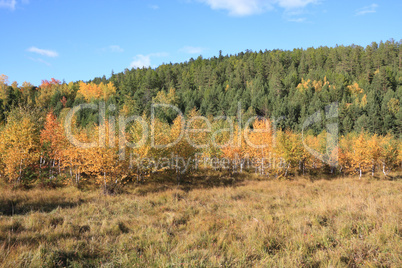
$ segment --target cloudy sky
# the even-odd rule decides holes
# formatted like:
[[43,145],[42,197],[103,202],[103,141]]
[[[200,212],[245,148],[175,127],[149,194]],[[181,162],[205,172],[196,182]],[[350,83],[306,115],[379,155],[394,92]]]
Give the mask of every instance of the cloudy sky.
[[84,1],[70,0],[0,0],[0,24],[2,35],[0,45],[0,74],[8,75],[10,83],[16,81],[21,84],[24,80],[39,86],[42,79],[56,78],[67,81],[87,80],[104,75],[109,77],[112,71],[120,72],[127,68],[148,66],[155,67],[163,63],[182,62],[200,55],[207,58],[217,56],[220,49],[225,54],[235,54],[245,50],[286,49],[355,44],[365,46],[374,41],[401,40],[402,1],[392,0],[377,1],[365,0],[348,1],[342,0],[155,0],[88,0]]

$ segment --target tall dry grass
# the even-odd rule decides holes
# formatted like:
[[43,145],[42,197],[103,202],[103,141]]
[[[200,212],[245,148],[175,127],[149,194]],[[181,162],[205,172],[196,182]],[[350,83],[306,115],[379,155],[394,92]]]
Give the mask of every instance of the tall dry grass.
[[392,181],[367,178],[360,180],[353,178],[313,181],[301,178],[290,181],[263,181],[240,178],[219,177],[219,173],[212,173],[207,176],[176,186],[172,183],[151,182],[128,189],[125,193],[114,196],[105,196],[96,191],[83,192],[73,188],[49,190],[36,189],[27,191],[3,189],[0,193],[0,253],[1,267],[195,267],[251,267],[326,267],[330,266],[351,267],[368,266],[399,267],[402,262],[401,224],[402,202],[402,184],[400,179]]

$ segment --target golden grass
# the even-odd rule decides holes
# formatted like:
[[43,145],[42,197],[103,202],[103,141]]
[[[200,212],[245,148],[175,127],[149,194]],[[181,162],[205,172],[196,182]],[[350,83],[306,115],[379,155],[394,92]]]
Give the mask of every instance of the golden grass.
[[0,251],[1,267],[100,267],[216,267],[220,266],[253,267],[349,267],[368,266],[399,267],[402,262],[401,224],[402,202],[402,181],[349,178],[311,181],[301,178],[290,181],[221,178],[225,185],[220,187],[216,173],[199,182],[184,183],[177,187],[170,183],[149,183],[129,188],[125,193],[114,196],[100,195],[98,190],[82,192],[74,188],[47,190],[36,189],[25,191],[4,189],[0,191]]

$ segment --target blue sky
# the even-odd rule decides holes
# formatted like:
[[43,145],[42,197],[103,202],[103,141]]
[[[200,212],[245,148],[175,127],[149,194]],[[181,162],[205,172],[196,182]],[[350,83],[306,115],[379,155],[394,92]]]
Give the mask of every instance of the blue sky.
[[147,66],[156,67],[160,64],[182,62],[201,55],[205,58],[217,56],[221,49],[224,55],[237,53],[247,49],[256,50],[286,49],[355,44],[365,46],[374,41],[385,41],[391,38],[400,41],[402,32],[402,1],[383,1],[359,0],[355,1],[307,0],[147,0],[136,1],[116,0],[0,0],[0,24],[2,35],[0,46],[0,74],[8,75],[10,83],[16,80],[20,85],[24,80],[38,86],[42,79],[54,78],[67,81],[87,80],[104,75],[109,77],[112,71],[121,72],[126,68]]

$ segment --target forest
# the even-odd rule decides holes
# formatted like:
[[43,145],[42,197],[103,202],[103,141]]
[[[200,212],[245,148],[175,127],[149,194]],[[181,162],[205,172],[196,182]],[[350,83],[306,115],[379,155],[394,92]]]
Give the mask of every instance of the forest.
[[[230,173],[255,172],[266,178],[284,178],[305,174],[358,175],[382,173],[385,177],[390,172],[402,167],[402,108],[402,42],[391,39],[385,42],[373,43],[364,48],[357,45],[300,49],[289,51],[277,50],[256,52],[248,50],[235,55],[226,55],[205,59],[201,56],[183,63],[164,64],[156,68],[139,68],[96,78],[90,81],[62,82],[54,78],[43,80],[39,87],[26,82],[21,85],[9,81],[6,75],[0,76],[0,173],[3,180],[12,184],[27,185],[38,183],[43,185],[64,184],[79,186],[88,183],[102,186],[106,190],[134,181],[142,181],[158,173],[175,174],[178,183],[195,169],[225,170]],[[82,143],[98,143],[90,148],[78,147],[71,143],[71,136]],[[203,164],[185,168],[185,164],[199,157]],[[161,108],[151,113],[154,104],[171,105],[178,109]],[[82,107],[87,103],[96,109],[82,109],[70,116],[75,107]],[[335,119],[328,116],[328,107],[336,107]],[[321,118],[306,126],[313,114]],[[147,135],[144,124],[149,125],[153,135]],[[137,120],[120,121],[128,116],[136,116]],[[155,144],[175,144],[158,148]],[[68,117],[71,126],[66,129]],[[185,131],[187,137],[179,139]],[[123,149],[125,157],[120,157]],[[142,146],[127,146],[133,144]]]
[[156,68],[137,68],[85,81],[66,82],[53,78],[43,79],[41,85],[11,82],[5,74],[0,76],[0,267],[401,267],[402,160],[402,41],[391,40],[362,47],[357,45],[285,50],[248,51],[205,59],[201,56],[183,63],[164,64]]

